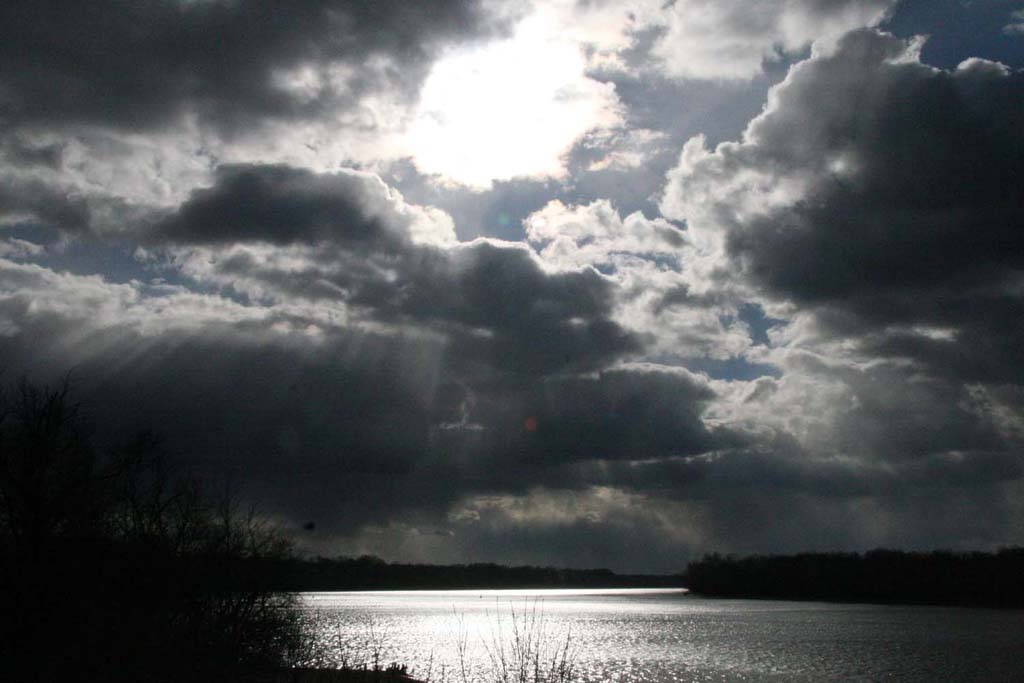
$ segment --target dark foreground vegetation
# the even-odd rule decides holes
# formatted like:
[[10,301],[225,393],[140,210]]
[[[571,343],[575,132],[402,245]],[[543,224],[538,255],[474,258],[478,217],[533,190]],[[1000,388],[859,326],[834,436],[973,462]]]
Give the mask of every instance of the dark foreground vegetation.
[[876,550],[865,553],[811,553],[783,556],[756,556],[744,557],[709,555],[688,565],[685,582],[692,592],[706,596],[861,602],[989,606],[994,607],[1024,607],[1024,548],[1007,548],[994,553],[937,551],[928,553]]
[[127,681],[240,680],[252,673],[276,670],[301,656],[305,643],[291,597],[272,591],[266,576],[257,571],[260,562],[287,558],[287,545],[253,513],[241,509],[227,491],[215,491],[194,477],[172,475],[161,461],[156,440],[144,433],[102,454],[91,446],[81,408],[73,399],[67,382],[55,387],[39,387],[22,380],[0,394],[0,681],[104,680]]

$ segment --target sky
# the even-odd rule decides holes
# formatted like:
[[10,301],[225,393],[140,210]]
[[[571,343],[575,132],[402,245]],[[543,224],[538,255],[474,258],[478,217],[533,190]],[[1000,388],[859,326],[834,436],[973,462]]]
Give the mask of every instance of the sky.
[[250,0],[153,0],[149,2],[10,0],[0,5],[0,363],[5,375],[52,383],[69,372],[101,448],[151,428],[173,467],[230,484],[291,536],[302,553],[433,563],[496,562],[671,573],[705,552],[748,553],[905,548],[991,549],[1024,541],[1024,2],[1005,0],[496,0],[255,2]]

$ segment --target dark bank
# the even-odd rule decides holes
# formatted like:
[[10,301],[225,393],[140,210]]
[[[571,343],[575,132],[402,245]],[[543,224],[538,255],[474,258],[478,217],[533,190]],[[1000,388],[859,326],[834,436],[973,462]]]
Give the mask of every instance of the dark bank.
[[879,549],[864,553],[811,553],[741,557],[713,554],[688,564],[684,581],[693,593],[706,596],[875,603],[1015,607],[1024,607],[1024,548],[1005,548],[992,553],[939,551],[913,552]]

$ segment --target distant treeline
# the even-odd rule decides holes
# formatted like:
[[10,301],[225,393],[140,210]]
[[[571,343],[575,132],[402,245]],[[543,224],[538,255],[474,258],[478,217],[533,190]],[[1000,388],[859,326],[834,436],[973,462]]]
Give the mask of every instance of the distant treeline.
[[1024,548],[1006,548],[994,553],[937,551],[925,553],[888,550],[875,550],[864,553],[810,553],[782,556],[759,556],[739,557],[713,554],[688,564],[684,583],[694,593],[710,596],[862,602],[1000,606],[1024,607]]
[[675,587],[682,587],[682,576],[616,574],[607,569],[568,569],[548,567],[520,566],[511,567],[488,563],[453,565],[436,565],[389,563],[372,555],[356,558],[287,559],[268,561],[267,571],[273,576],[275,585],[281,590],[302,591],[431,589],[558,588]]

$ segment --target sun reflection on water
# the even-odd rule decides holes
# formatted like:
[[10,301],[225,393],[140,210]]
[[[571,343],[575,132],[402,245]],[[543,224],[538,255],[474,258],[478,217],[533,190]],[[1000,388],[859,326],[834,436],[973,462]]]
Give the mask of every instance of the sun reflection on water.
[[679,590],[553,590],[400,591],[304,594],[304,603],[321,642],[327,646],[334,666],[398,662],[409,665],[411,674],[432,682],[493,681],[495,651],[528,631],[541,644],[542,661],[549,661],[568,640],[577,681],[626,683],[679,681],[876,680],[889,677],[904,680],[1011,680],[1024,650],[1024,644],[1015,635],[1024,627],[1024,611],[703,599]]

